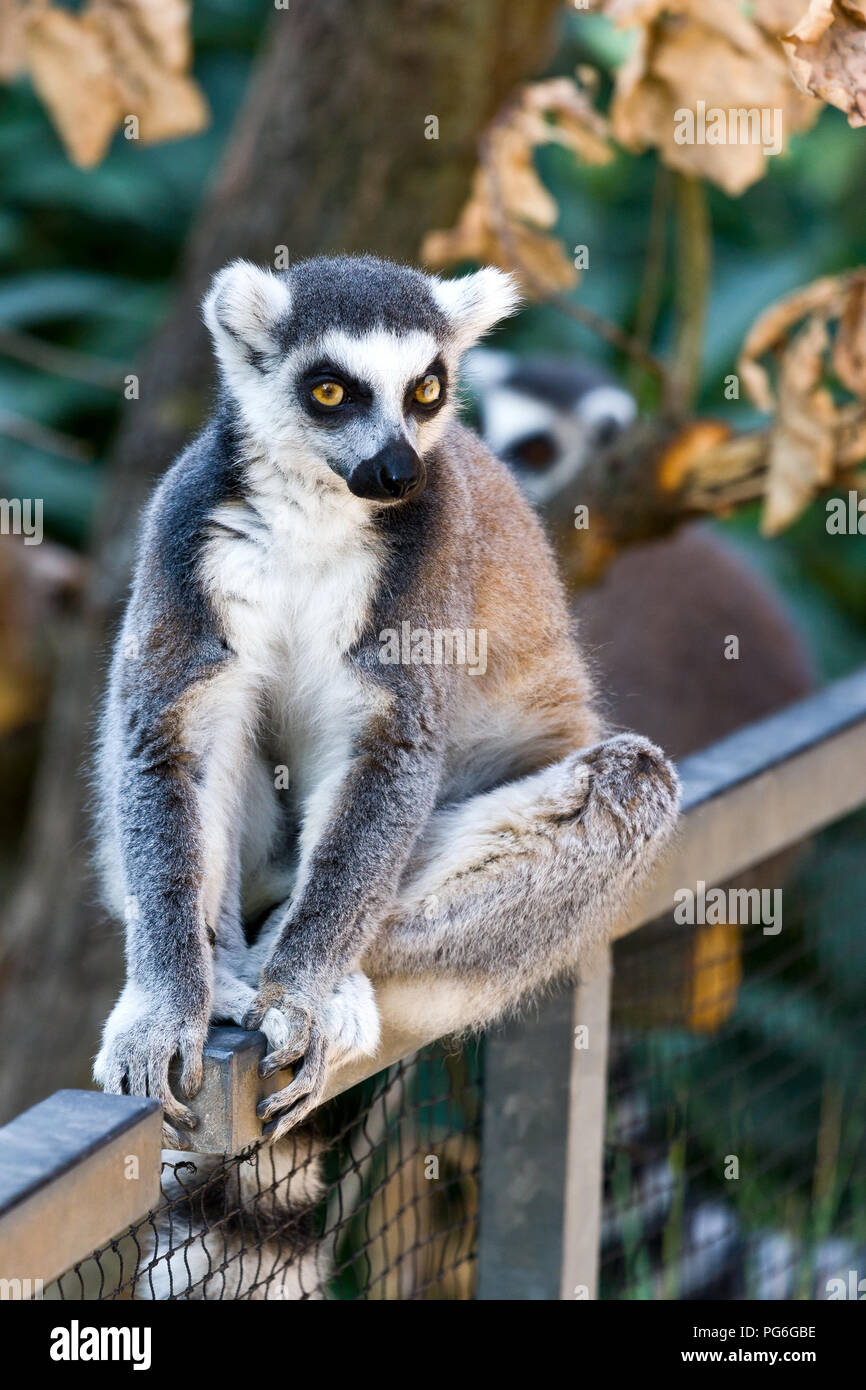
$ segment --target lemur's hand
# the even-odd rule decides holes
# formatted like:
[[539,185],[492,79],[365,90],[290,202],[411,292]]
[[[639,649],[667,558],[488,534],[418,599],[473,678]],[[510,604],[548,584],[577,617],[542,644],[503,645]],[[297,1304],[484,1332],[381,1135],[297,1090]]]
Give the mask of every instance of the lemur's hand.
[[257,1116],[267,1123],[276,1119],[276,1125],[265,1131],[272,1140],[279,1140],[292,1128],[307,1118],[320,1103],[324,1089],[327,1066],[327,1047],[324,1012],[276,982],[265,979],[243,1021],[243,1026],[248,1029],[260,1029],[265,1015],[272,1009],[277,1010],[284,1020],[287,1028],[287,1041],[264,1058],[259,1067],[260,1077],[266,1078],[296,1062],[300,1062],[289,1085],[267,1097],[257,1107]]
[[164,1115],[164,1141],[167,1147],[182,1149],[191,1147],[189,1139],[180,1131],[195,1128],[198,1122],[194,1114],[176,1099],[169,1085],[169,1067],[176,1055],[181,1058],[180,1090],[188,1100],[199,1092],[202,1080],[202,1053],[207,1029],[209,1008],[204,1005],[181,1011],[165,999],[127,983],[105,1026],[101,1048],[94,1064],[94,1079],[106,1092],[147,1096],[161,1101]]
[[271,1136],[276,1140],[309,1115],[321,1101],[328,1064],[346,1061],[357,1055],[373,1056],[378,1046],[380,1034],[379,1014],[372,985],[361,971],[345,976],[320,1010],[292,995],[291,991],[273,983],[264,985],[243,1020],[243,1027],[262,1028],[269,1011],[281,1018],[288,1034],[286,1041],[265,1057],[260,1065],[260,1073],[265,1078],[303,1056],[303,1062],[289,1086],[267,1098],[258,1108],[259,1117],[268,1122],[283,1111]]

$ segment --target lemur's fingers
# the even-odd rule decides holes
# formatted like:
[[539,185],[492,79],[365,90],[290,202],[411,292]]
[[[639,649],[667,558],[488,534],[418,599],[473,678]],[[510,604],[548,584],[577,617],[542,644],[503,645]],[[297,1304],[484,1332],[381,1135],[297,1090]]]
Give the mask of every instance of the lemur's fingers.
[[202,1043],[196,1032],[191,1029],[186,1029],[181,1032],[179,1047],[181,1062],[180,1088],[186,1099],[193,1099],[201,1089],[203,1077]]
[[139,1052],[132,1052],[127,1061],[120,1064],[122,1069],[121,1083],[116,1087],[103,1086],[107,1089],[132,1095],[148,1096],[159,1100],[163,1108],[164,1126],[181,1126],[190,1130],[195,1129],[199,1119],[173,1095],[169,1081],[169,1065],[172,1059],[165,1053],[161,1056]]
[[155,1097],[161,1101],[165,1118],[175,1125],[180,1125],[190,1130],[194,1130],[198,1124],[198,1117],[174,1097],[170,1089],[167,1086],[162,1094]]
[[162,1146],[164,1149],[177,1150],[186,1150],[191,1148],[191,1144],[188,1138],[179,1130],[169,1124],[163,1118],[162,1129]]
[[[212,1016],[215,1020],[225,1018],[243,1027],[256,1001],[256,993],[252,987],[232,974],[225,966],[215,972]],[[267,1041],[269,1053],[286,1046],[291,1036],[291,1028],[279,1009],[271,1007],[264,1013],[259,1026]]]
[[148,1059],[148,1076],[146,1090],[134,1093],[146,1094],[159,1100],[163,1108],[164,1123],[174,1127],[181,1126],[191,1130],[196,1128],[198,1121],[197,1117],[177,1099],[172,1090],[169,1073],[174,1054],[167,1046],[157,1050],[153,1048]]
[[266,1122],[280,1115],[278,1127],[268,1137],[279,1138],[291,1128],[302,1121],[319,1104],[324,1087],[326,1064],[326,1044],[324,1036],[317,1028],[312,1028],[303,1062],[288,1086],[261,1101],[257,1107],[257,1116]]
[[275,1144],[279,1142],[293,1130],[305,1122],[318,1108],[321,1102],[321,1094],[317,1092],[308,1095],[300,1100],[286,1113],[270,1124],[263,1125],[263,1137]]
[[288,1066],[304,1055],[309,1045],[312,1029],[312,1020],[308,1009],[291,1001],[281,986],[266,983],[260,990],[243,1019],[243,1028],[264,1030],[272,1050],[260,1063],[259,1074],[263,1079]]
[[182,1031],[176,1047],[164,1032],[153,1038],[143,1025],[114,1037],[104,1045],[94,1065],[94,1077],[106,1092],[145,1096],[159,1100],[162,1105],[167,1137],[178,1138],[173,1129],[180,1127],[192,1130],[198,1125],[197,1117],[174,1096],[169,1079],[169,1067],[177,1051],[181,1054],[181,1084],[188,1096],[195,1093],[189,1087],[200,1085],[202,1041],[198,1030],[191,1027]]
[[301,1030],[292,1030],[288,1040],[285,1044],[264,1057],[259,1066],[259,1076],[263,1079],[267,1079],[276,1072],[287,1068],[304,1056],[310,1047],[311,1030],[308,1019]]
[[289,994],[280,984],[266,983],[261,986],[243,1017],[242,1027],[249,1030],[258,1030],[262,1029],[266,1016],[274,1010],[278,1010],[285,1015],[289,1028],[294,1032],[302,1026],[304,1019],[309,1026],[309,1012],[293,1000]]

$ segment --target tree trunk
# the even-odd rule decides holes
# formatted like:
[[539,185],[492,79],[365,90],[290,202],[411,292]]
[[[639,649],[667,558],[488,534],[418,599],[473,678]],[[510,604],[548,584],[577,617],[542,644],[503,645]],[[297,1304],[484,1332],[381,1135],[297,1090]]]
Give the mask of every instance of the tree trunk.
[[[38,777],[20,883],[7,917],[0,985],[0,1048],[4,1060],[0,1108],[3,1119],[60,1086],[85,1086],[102,1021],[122,980],[120,937],[100,912],[89,866],[85,776],[106,641],[127,581],[136,516],[153,483],[205,415],[211,383],[211,358],[198,306],[209,277],[232,256],[273,263],[276,246],[285,245],[293,262],[314,253],[361,250],[412,261],[426,230],[452,225],[469,190],[479,134],[517,82],[540,70],[559,0],[318,0],[276,14],[216,182],[188,246],[171,314],[147,354],[140,372],[140,400],[126,403],[95,534],[93,576],[84,612],[70,631]],[[439,139],[426,139],[427,117],[438,118]]]

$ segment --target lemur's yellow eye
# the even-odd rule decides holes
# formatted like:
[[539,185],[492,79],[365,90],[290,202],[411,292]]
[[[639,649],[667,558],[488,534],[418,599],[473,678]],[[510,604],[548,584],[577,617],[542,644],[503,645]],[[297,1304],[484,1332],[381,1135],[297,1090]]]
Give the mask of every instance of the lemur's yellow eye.
[[429,374],[417,386],[414,393],[415,400],[422,405],[432,405],[441,397],[442,385],[440,380],[435,374]]
[[313,397],[321,406],[332,407],[340,406],[345,397],[345,390],[339,383],[332,381],[326,381],[315,386],[312,390]]

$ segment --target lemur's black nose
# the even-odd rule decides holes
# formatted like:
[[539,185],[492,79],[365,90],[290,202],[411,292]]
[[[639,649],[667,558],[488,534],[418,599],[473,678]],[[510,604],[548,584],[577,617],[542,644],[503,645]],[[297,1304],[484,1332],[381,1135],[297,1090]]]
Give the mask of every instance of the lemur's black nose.
[[348,479],[349,490],[357,496],[373,500],[403,500],[420,491],[426,483],[426,470],[423,460],[407,442],[401,440],[388,444],[374,456],[361,462],[351,473]]

